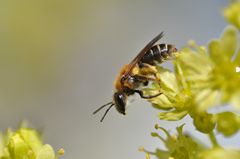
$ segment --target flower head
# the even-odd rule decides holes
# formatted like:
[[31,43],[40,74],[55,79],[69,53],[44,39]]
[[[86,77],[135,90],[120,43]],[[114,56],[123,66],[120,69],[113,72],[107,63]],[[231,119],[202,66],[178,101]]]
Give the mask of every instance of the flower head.
[[0,158],[5,159],[56,159],[57,157],[52,147],[48,144],[43,144],[40,137],[39,133],[35,130],[27,128],[19,128],[16,132],[13,131],[9,129],[5,135],[1,133],[0,138]]
[[183,133],[183,128],[184,124],[179,127],[177,127],[177,135],[172,135],[167,132],[167,130],[161,127],[156,128],[164,132],[166,136],[166,138],[164,138],[161,136],[156,132],[151,133],[152,136],[160,139],[164,144],[167,150],[164,150],[158,149],[154,152],[150,152],[146,150],[144,150],[146,153],[154,155],[161,159],[168,159],[172,158],[177,159],[194,159],[196,156],[196,154],[206,149],[206,147],[200,143],[196,141],[191,137]]
[[224,16],[227,20],[228,21],[232,24],[233,24],[240,29],[240,2],[239,0],[231,4],[226,8],[225,9],[223,13]]
[[[232,135],[239,130],[239,126],[235,127],[234,133],[228,133],[224,132],[219,128],[221,124],[219,114],[212,114],[208,113],[209,109],[215,106],[220,105],[231,104],[236,110],[240,111],[240,74],[236,70],[240,65],[240,49],[237,48],[238,40],[238,32],[236,28],[232,26],[228,26],[225,30],[220,38],[210,41],[207,48],[202,46],[198,46],[192,41],[189,47],[184,48],[181,50],[179,55],[174,62],[174,72],[170,70],[157,66],[155,67],[158,71],[157,76],[160,80],[160,84],[156,82],[149,88],[145,89],[146,94],[150,94],[155,91],[161,91],[163,94],[155,98],[149,99],[155,108],[160,109],[159,118],[165,120],[179,120],[188,114],[192,117],[194,125],[200,132],[207,133],[212,132],[212,131],[217,123],[217,130],[225,135]],[[234,122],[230,124],[238,125],[238,122]],[[231,122],[229,119],[224,122]]]

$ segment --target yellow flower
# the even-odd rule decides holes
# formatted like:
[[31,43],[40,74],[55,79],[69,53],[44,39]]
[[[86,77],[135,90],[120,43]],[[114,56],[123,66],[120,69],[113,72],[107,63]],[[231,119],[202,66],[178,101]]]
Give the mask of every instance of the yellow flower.
[[[240,74],[236,72],[236,68],[240,65],[240,49],[237,48],[238,38],[238,31],[234,27],[230,26],[225,29],[225,30],[220,38],[211,41],[208,46],[208,51],[200,51],[200,47],[197,47],[196,51],[184,51],[183,49],[183,54],[176,60],[176,65],[180,65],[183,71],[183,75],[190,88],[194,95],[194,101],[196,105],[198,110],[202,111],[206,110],[212,106],[219,104],[226,104],[231,103],[236,109],[240,110],[240,100],[239,96],[240,90]],[[234,54],[237,52],[236,57]]]
[[199,153],[197,157],[195,158],[198,159],[227,159],[225,158],[234,159],[239,159],[240,157],[240,152],[239,150],[229,149],[231,150],[226,150],[222,148],[213,148],[213,149],[202,151],[204,152]]
[[184,134],[183,132],[183,128],[184,124],[176,128],[177,132],[177,134],[175,135],[171,135],[171,134],[167,132],[167,130],[163,128],[158,126],[157,128],[156,126],[154,127],[162,131],[163,131],[166,138],[164,138],[161,136],[156,132],[151,133],[152,136],[160,139],[164,144],[166,148],[166,150],[158,149],[157,148],[155,152],[151,152],[144,149],[144,152],[148,154],[154,155],[160,159],[172,159],[170,158],[179,159],[194,159],[198,153],[199,153],[206,149],[206,147],[200,143],[198,142],[190,136]]
[[[160,84],[154,82],[150,88],[145,89],[146,94],[152,94],[161,91],[163,94],[155,98],[149,99],[155,108],[160,109],[159,118],[163,120],[179,120],[189,114],[192,118],[196,129],[203,133],[211,133],[217,124],[217,131],[226,136],[230,136],[236,133],[240,128],[238,125],[238,121],[234,122],[227,120],[222,125],[224,119],[220,118],[218,114],[212,114],[208,113],[209,108],[219,105],[231,104],[236,110],[240,111],[240,73],[236,71],[236,68],[240,66],[240,49],[237,48],[238,40],[238,32],[235,27],[229,26],[225,30],[220,38],[212,40],[208,45],[208,49],[202,46],[197,46],[193,41],[189,47],[183,48],[180,52],[180,56],[178,56],[174,62],[174,73],[170,70],[157,66],[155,67],[158,71],[157,75],[160,80]],[[223,125],[232,125],[232,129],[227,130]]]
[[[226,28],[221,37],[210,42],[208,46],[208,50],[204,47],[195,45],[181,50],[181,55],[177,57],[174,63],[175,72],[165,69],[161,67],[157,67],[158,73],[161,83],[161,85],[154,83],[150,89],[145,89],[146,93],[150,94],[150,92],[161,90],[163,94],[155,98],[149,100],[153,105],[156,108],[163,110],[171,110],[169,111],[161,112],[159,116],[161,119],[172,120],[177,120],[194,111],[198,111],[202,112],[206,111],[211,107],[220,104],[224,104],[231,103],[236,108],[240,110],[240,74],[235,70],[240,64],[240,49],[237,51],[238,33],[235,28],[230,26]],[[235,56],[235,51],[238,54]]]
[[224,16],[227,20],[228,21],[232,24],[233,24],[240,29],[240,1],[238,1],[236,2],[231,4],[226,8],[225,9],[223,13]]
[[38,132],[35,130],[27,128],[21,128],[14,132],[10,129],[8,130],[6,135],[2,134],[0,136],[0,158],[9,159],[56,159],[57,157],[54,152],[53,148],[50,145],[42,143],[41,138]]

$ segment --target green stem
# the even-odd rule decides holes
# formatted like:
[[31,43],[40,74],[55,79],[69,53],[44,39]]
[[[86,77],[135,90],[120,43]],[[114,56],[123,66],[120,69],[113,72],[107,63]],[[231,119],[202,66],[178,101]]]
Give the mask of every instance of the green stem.
[[219,145],[215,136],[213,132],[213,131],[208,134],[208,135],[213,146],[214,147],[220,147],[220,145]]

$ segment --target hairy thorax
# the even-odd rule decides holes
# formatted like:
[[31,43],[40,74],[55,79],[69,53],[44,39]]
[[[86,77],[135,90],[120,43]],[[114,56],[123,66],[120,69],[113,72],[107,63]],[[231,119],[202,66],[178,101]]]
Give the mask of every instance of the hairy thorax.
[[114,84],[117,91],[123,91],[124,87],[126,87],[132,89],[136,88],[138,86],[136,82],[135,82],[133,77],[132,79],[132,75],[138,74],[139,70],[139,67],[136,65],[133,69],[130,76],[128,76],[123,82],[122,79],[124,75],[128,69],[128,66],[130,65],[124,65],[120,71],[120,72],[117,77]]

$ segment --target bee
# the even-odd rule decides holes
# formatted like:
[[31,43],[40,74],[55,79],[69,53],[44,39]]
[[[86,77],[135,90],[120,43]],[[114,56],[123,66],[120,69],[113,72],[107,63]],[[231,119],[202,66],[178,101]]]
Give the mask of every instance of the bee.
[[127,104],[127,100],[129,96],[134,95],[135,93],[139,94],[141,98],[145,99],[149,99],[154,98],[162,94],[161,92],[148,96],[144,95],[143,91],[139,88],[142,86],[147,86],[150,81],[155,81],[159,83],[161,82],[156,75],[157,71],[155,66],[160,64],[166,60],[172,59],[177,51],[174,45],[170,44],[159,44],[153,45],[165,35],[161,32],[147,44],[131,62],[123,67],[117,77],[114,84],[115,86],[115,91],[112,101],[107,103],[103,105],[92,113],[95,114],[105,107],[109,106],[105,112],[103,116],[100,121],[102,122],[109,111],[114,105],[116,109],[120,114],[126,115],[125,110]]

